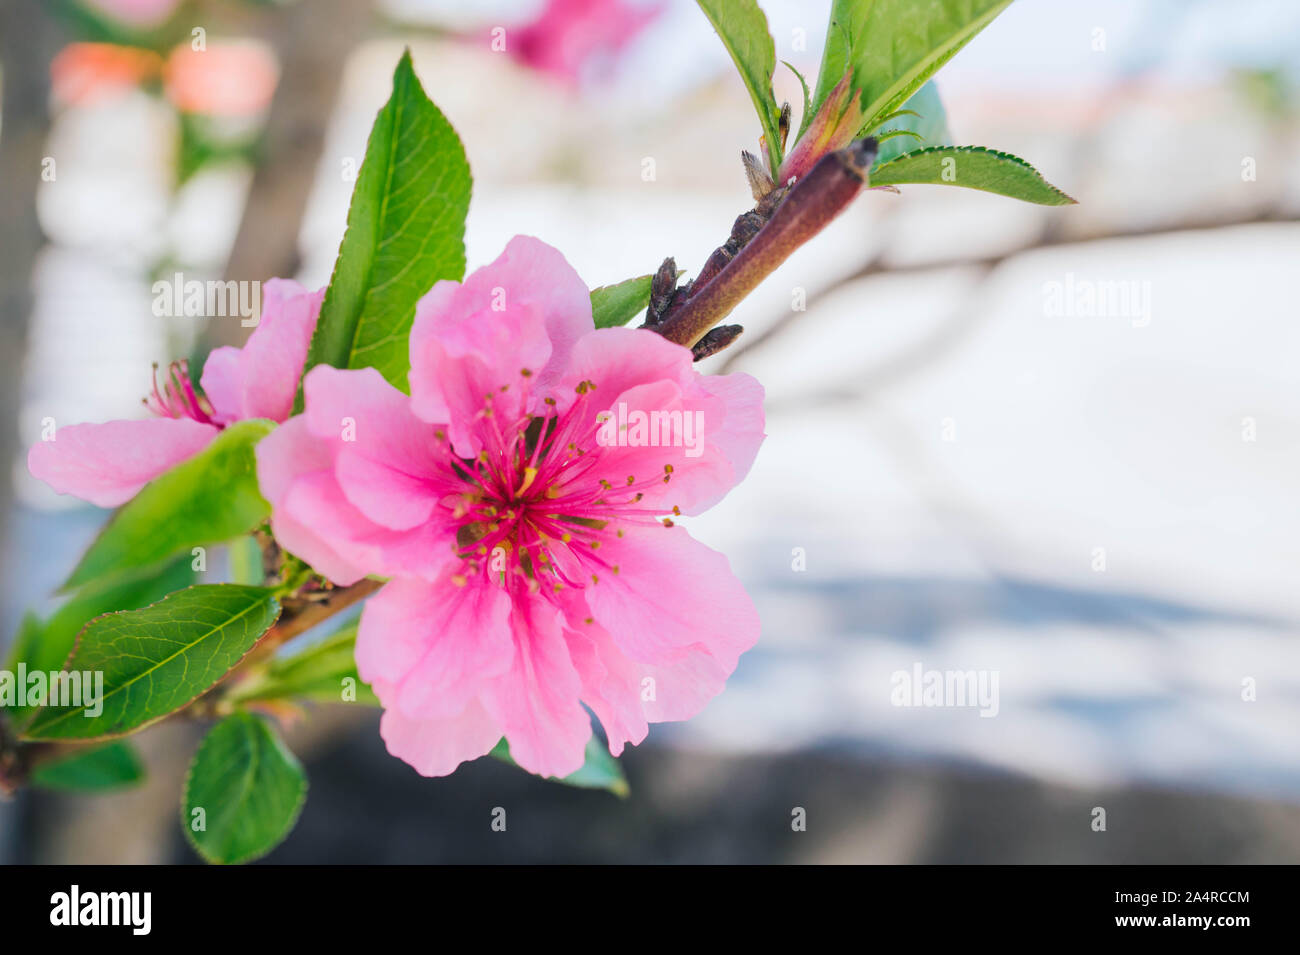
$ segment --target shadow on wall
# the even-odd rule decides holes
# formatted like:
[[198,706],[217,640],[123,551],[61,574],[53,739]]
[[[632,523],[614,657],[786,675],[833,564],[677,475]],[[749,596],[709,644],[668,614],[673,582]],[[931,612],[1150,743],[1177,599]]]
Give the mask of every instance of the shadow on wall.
[[843,632],[882,633],[913,643],[927,643],[951,627],[994,623],[1011,627],[1041,627],[1057,624],[1075,624],[1097,628],[1128,627],[1156,632],[1170,626],[1225,624],[1281,630],[1294,626],[1286,621],[1261,615],[1209,607],[1132,592],[1088,589],[1005,577],[982,580],[956,578],[884,576],[793,583],[788,575],[763,580],[757,592],[792,593],[818,602],[828,620]]

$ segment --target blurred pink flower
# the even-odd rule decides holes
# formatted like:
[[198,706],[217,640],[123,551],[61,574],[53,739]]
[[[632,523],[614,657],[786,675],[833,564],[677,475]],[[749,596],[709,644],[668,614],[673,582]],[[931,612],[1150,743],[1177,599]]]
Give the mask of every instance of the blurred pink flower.
[[274,55],[263,43],[239,41],[209,43],[205,50],[194,50],[187,44],[177,46],[169,56],[165,68],[165,84],[167,95],[178,108],[185,112],[224,116],[246,116],[259,113],[269,105],[278,81],[278,69]]
[[162,61],[158,54],[150,50],[107,43],[69,43],[55,55],[51,64],[52,94],[58,102],[76,106],[84,106],[120,95],[157,76],[161,72]]
[[620,0],[548,0],[543,12],[530,24],[510,30],[506,50],[525,65],[573,83],[600,69],[621,52],[662,10],[658,5],[630,4]]
[[263,286],[264,304],[260,321],[243,348],[223,347],[211,351],[200,379],[206,398],[196,394],[185,361],[172,362],[161,388],[157,382],[145,403],[153,418],[75,425],[58,429],[53,439],[32,445],[28,455],[28,471],[60,493],[70,494],[102,507],[114,507],[130,499],[151,480],[203,449],[226,425],[243,419],[266,418],[281,422],[290,417],[299,379],[325,291],[310,292],[290,280],[272,279]]
[[87,6],[97,10],[113,19],[137,28],[148,28],[160,25],[167,20],[180,4],[181,0],[80,0]]
[[[418,305],[410,340],[409,398],[374,371],[316,367],[304,378],[306,408],[258,446],[259,477],[278,541],[340,585],[371,575],[393,578],[365,605],[357,643],[357,668],[385,705],[380,731],[390,751],[425,775],[446,775],[506,737],[514,760],[535,774],[563,776],[581,767],[592,727],[582,702],[602,721],[613,754],[644,739],[650,722],[690,718],[715,696],[760,631],[756,611],[725,559],[658,515],[702,512],[747,474],[763,437],[762,388],[749,375],[701,376],[693,369],[691,352],[647,330],[593,327],[588,289],[558,251],[531,237],[515,237],[497,260],[460,282],[439,281]],[[618,438],[603,414],[610,409],[693,417],[706,424],[695,442],[644,444]]]
[[211,42],[204,50],[195,50],[187,44],[176,47],[164,62],[158,54],[147,49],[103,43],[72,43],[56,54],[51,66],[53,92],[58,101],[79,106],[88,105],[162,77],[166,96],[180,111],[214,116],[241,117],[256,115],[268,107],[278,82],[278,67],[272,51],[261,42]]

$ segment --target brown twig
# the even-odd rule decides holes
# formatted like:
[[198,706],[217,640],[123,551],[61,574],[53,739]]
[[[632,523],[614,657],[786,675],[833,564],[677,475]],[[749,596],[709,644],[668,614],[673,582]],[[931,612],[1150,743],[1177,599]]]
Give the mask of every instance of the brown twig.
[[280,618],[255,647],[254,653],[261,657],[334,615],[350,607],[374,593],[383,585],[382,581],[365,578],[352,585],[328,591],[326,597],[298,596],[287,597],[283,602],[284,610]]
[[[710,333],[762,280],[837,217],[862,190],[876,152],[876,141],[867,137],[822,157],[807,175],[786,190],[775,190],[751,212],[738,217],[728,242],[714,252],[696,280],[683,289],[671,289],[667,295],[657,288],[645,325],[669,340],[693,349],[702,344],[697,359],[722,349],[740,334],[740,326],[728,326],[709,338]],[[656,277],[657,286],[675,266],[668,259]]]

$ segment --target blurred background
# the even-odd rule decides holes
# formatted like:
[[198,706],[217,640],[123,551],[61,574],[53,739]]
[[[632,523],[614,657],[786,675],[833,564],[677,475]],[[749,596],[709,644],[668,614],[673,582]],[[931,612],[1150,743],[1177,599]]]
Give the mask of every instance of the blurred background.
[[[769,279],[734,315],[747,332],[705,370],[752,372],[768,388],[768,439],[748,480],[691,531],[728,555],[758,605],[765,629],[723,694],[689,724],[661,724],[625,756],[630,798],[548,784],[487,758],[431,781],[384,753],[374,712],[323,706],[288,733],[313,782],[302,820],[268,862],[602,861],[688,862],[1300,862],[1300,508],[1300,6],[1288,0],[1019,0],[938,74],[954,139],[1024,156],[1080,205],[1049,209],[958,188],[905,186],[901,195],[870,192]],[[13,636],[25,612],[49,613],[56,587],[108,513],[57,496],[25,474],[25,455],[47,416],[62,424],[135,415],[151,364],[242,339],[238,319],[156,318],[150,284],[158,277],[328,280],[368,130],[406,45],[427,91],[462,135],[475,178],[467,235],[470,269],[492,260],[513,233],[533,234],[560,248],[592,287],[652,271],[666,254],[694,272],[751,202],[738,155],[759,136],[750,102],[718,39],[692,1],[301,0],[297,3],[152,0],[6,0],[1,17],[0,441],[3,548],[0,643]],[[0,805],[0,862],[192,862],[176,819],[183,774],[203,727],[168,723],[137,738],[151,774],[137,789],[94,798],[28,792]],[[892,706],[892,674],[917,668],[998,673],[999,710]],[[763,0],[780,58],[815,78],[830,2]],[[776,93],[800,108],[798,80],[779,66]],[[509,833],[489,831],[493,806],[509,808]],[[492,28],[506,27],[507,51],[492,50]],[[807,831],[791,831],[794,807],[806,809]]]

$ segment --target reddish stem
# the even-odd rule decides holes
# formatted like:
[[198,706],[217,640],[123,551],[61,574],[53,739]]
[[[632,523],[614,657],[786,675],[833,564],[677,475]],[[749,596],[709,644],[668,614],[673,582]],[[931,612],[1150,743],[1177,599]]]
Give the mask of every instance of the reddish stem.
[[691,348],[712,328],[728,315],[757,285],[788,258],[793,252],[825,228],[858,194],[867,182],[868,172],[876,154],[876,141],[866,137],[822,157],[806,176],[796,182],[766,224],[728,263],[701,288],[694,292],[682,308],[669,316],[656,329],[663,337]]

